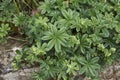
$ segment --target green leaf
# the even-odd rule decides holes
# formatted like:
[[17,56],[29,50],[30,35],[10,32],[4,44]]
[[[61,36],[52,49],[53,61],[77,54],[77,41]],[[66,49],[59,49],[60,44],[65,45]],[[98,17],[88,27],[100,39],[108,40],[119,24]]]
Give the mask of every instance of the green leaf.
[[82,74],[86,72],[87,68],[87,66],[83,66],[80,70],[80,74]]
[[47,46],[48,50],[52,49],[55,44],[54,42],[56,41],[53,39],[49,41]]
[[78,59],[80,64],[85,65],[86,65],[87,61],[85,60],[86,59],[81,57]]
[[58,43],[61,43],[57,40],[56,39],[55,48],[56,52],[60,52],[61,48],[61,45]]
[[[66,39],[67,40],[69,36],[65,33],[65,28],[61,28],[59,31],[56,26],[57,25],[50,25],[51,27],[50,31],[45,33],[45,36],[42,37],[42,40],[49,40],[48,45],[48,50],[52,49],[54,47],[56,51],[56,52],[60,52],[61,50],[61,46],[67,46],[65,44],[67,43]],[[47,35],[47,33],[48,33],[48,34]]]
[[85,53],[85,49],[88,48],[89,48],[89,44],[87,40],[88,38],[87,39],[87,34],[82,35],[84,36],[78,36],[78,37],[80,40],[80,46],[79,44],[81,52],[84,53]]
[[105,37],[109,37],[109,31],[105,28],[103,28],[102,31],[103,36]]
[[99,58],[100,57],[95,57],[91,59],[91,62],[94,63],[98,62]]
[[2,22],[0,29],[0,38],[3,38],[8,35],[8,31],[10,30],[9,24],[3,24]]
[[93,76],[95,76],[95,72],[94,69],[91,69],[93,68],[89,66],[88,68],[90,72]]

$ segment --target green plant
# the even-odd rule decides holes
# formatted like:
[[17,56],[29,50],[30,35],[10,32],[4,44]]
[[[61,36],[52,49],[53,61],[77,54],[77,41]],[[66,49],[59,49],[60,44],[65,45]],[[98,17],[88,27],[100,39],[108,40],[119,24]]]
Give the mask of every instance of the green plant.
[[10,29],[10,28],[8,24],[1,24],[0,31],[0,42],[3,42],[8,34],[8,32]]
[[59,31],[55,25],[51,25],[50,28],[52,30],[45,32],[45,36],[42,37],[42,40],[49,40],[47,47],[48,45],[48,51],[52,49],[54,47],[56,52],[60,52],[62,50],[61,47],[63,46],[67,46],[65,45],[67,42],[67,40],[69,37],[70,36],[65,33],[65,28],[61,28]]
[[86,74],[89,78],[91,75],[95,77],[98,76],[98,73],[95,71],[100,68],[100,65],[97,63],[99,59],[98,57],[91,58],[89,54],[86,55],[86,60],[82,59],[84,60],[79,61],[83,66],[80,70],[80,72],[81,74],[86,73]]
[[[115,0],[45,0],[41,1],[37,0],[29,1],[31,0],[24,0],[20,1],[16,0],[15,2],[10,3],[6,0],[6,4],[3,0],[1,4],[4,7],[1,7],[2,11],[0,15],[5,18],[3,22],[5,23],[5,22],[9,21],[9,24],[13,24],[20,29],[19,31],[28,41],[28,47],[26,47],[21,51],[17,51],[18,54],[15,57],[13,65],[16,70],[23,66],[27,65],[28,67],[39,66],[41,70],[41,71],[33,74],[33,78],[36,80],[73,80],[73,77],[76,76],[76,73],[81,76],[84,75],[91,78],[92,79],[98,79],[99,75],[98,73],[100,69],[103,66],[108,64],[112,64],[114,61],[118,60],[120,56],[119,51],[120,53],[119,47],[120,49],[120,22],[119,24],[120,18],[120,5],[118,0],[114,1]],[[3,16],[4,15],[2,14],[7,12],[3,9],[9,7],[5,7],[8,3],[12,5],[10,6],[16,6],[16,7],[9,15],[5,14],[7,16]],[[7,35],[9,29],[8,28],[5,30],[3,30],[4,34],[3,36]],[[32,12],[35,8],[37,11],[37,13],[33,15]],[[32,8],[31,12],[28,11]],[[30,7],[31,3],[33,3],[32,6],[31,5]],[[2,27],[1,30],[5,28]],[[20,5],[17,3],[21,3]],[[5,19],[10,18],[7,20]],[[10,11],[9,8],[8,11]],[[21,63],[22,65],[19,64]]]

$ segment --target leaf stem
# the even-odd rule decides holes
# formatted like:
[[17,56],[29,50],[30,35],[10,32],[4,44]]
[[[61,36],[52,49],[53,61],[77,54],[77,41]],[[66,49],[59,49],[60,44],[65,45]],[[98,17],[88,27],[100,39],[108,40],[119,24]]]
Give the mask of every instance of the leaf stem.
[[16,7],[17,11],[18,14],[20,11],[18,6],[15,0],[13,0],[14,3]]

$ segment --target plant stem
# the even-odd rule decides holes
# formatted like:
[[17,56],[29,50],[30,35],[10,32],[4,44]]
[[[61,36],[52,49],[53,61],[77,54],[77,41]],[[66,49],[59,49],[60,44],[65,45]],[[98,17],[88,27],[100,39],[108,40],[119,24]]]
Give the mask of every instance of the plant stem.
[[17,11],[18,14],[20,11],[18,6],[15,0],[13,0],[14,3],[16,7]]
[[27,40],[20,39],[9,36],[8,35],[7,39],[11,39],[19,41],[27,42]]
[[39,5],[36,0],[33,0],[33,1],[37,7]]

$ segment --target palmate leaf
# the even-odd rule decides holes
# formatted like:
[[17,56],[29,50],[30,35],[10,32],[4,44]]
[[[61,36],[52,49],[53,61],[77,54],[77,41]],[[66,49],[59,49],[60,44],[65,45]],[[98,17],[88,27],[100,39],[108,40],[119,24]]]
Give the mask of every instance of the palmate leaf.
[[32,46],[30,49],[33,53],[35,56],[40,55],[45,55],[47,50],[46,51],[47,44],[45,43],[41,44],[40,42],[37,42],[36,45]]
[[[57,23],[63,25],[65,26],[63,27],[70,28],[74,28],[75,25],[72,23],[74,23],[76,18],[79,18],[79,13],[77,13],[77,12],[70,9],[66,10],[63,10],[61,11],[63,16],[63,18],[58,20]],[[75,22],[75,24],[76,24],[76,23]]]
[[44,18],[40,16],[40,18],[39,16],[36,20],[35,18],[35,24],[38,25],[42,25],[43,26],[43,30],[44,29],[48,28],[47,22],[49,21],[47,17],[44,17]]
[[67,80],[67,76],[66,76],[65,72],[63,72],[61,71],[58,75],[58,80],[62,80],[60,79],[63,78],[63,80]]
[[120,30],[120,23],[119,25],[115,27],[116,32],[118,32],[119,34]]
[[71,74],[75,74],[78,69],[79,71],[79,67],[77,63],[75,62],[69,62],[71,63],[67,63],[67,67],[68,67],[66,71],[67,73]]
[[88,69],[87,70],[87,66],[83,66],[80,70],[80,74],[81,74],[85,73]]
[[109,33],[108,29],[104,28],[103,27],[102,32],[103,37],[109,37],[110,34]]
[[88,68],[89,72],[90,70],[91,75],[95,76],[96,74],[96,73],[95,69],[90,66]]
[[72,11],[69,9],[68,13],[66,10],[62,10],[62,12],[63,16],[67,19],[72,19],[73,17],[72,18],[73,14],[73,11]]
[[0,38],[2,38],[6,36],[7,36],[8,32],[10,29],[9,25],[7,24],[1,24],[0,29]]
[[78,14],[77,12],[70,9],[67,10],[69,11],[63,10],[61,11],[63,16],[64,16],[65,19],[70,20],[78,17],[79,16],[79,12]]
[[83,1],[80,0],[70,0],[70,4],[71,2],[72,4],[75,8],[77,7],[78,8],[79,7],[79,3]]
[[19,13],[19,15],[15,15],[13,19],[13,24],[14,22],[15,26],[24,25],[27,19],[26,15],[22,13]]
[[97,57],[93,57],[92,59],[91,55],[88,55],[89,53],[86,55],[86,59],[83,57],[80,58],[82,59],[78,59],[78,62],[82,65],[84,66],[82,68],[81,66],[80,73],[81,74],[83,74],[84,73],[89,76],[97,76],[97,70],[101,69],[100,68],[100,65],[98,63],[99,58]]
[[65,28],[61,28],[59,31],[56,26],[57,25],[49,25],[51,26],[50,29],[51,27],[50,31],[49,31],[44,34],[45,36],[42,37],[42,40],[49,40],[47,47],[48,47],[48,50],[50,50],[54,47],[56,52],[60,52],[61,50],[61,46],[66,46],[67,41],[69,36],[67,36],[69,35],[65,33]]
[[[47,58],[48,59],[42,60],[40,61],[41,65],[40,67],[42,72],[43,72],[44,75],[42,75],[49,78],[50,77],[55,77],[56,73],[57,73],[56,70],[56,64],[55,66],[56,60],[54,59],[50,59],[49,55]],[[48,79],[47,78],[47,80],[48,80]]]
[[86,65],[87,63],[87,62],[84,57],[79,57],[79,58],[76,56],[78,62],[82,65]]
[[99,59],[99,57],[96,57],[91,59],[91,63],[96,63]]
[[60,41],[61,43],[61,41],[56,40],[55,47],[55,49],[58,53],[61,49]]
[[90,47],[90,45],[88,44],[90,44],[87,40],[89,39],[87,38],[88,36],[89,35],[85,34],[82,36],[78,34],[77,36],[80,42],[79,47],[81,52],[84,53],[85,53],[85,49]]
[[49,41],[47,46],[48,50],[48,51],[53,48],[54,44],[55,46],[54,41],[55,43],[54,39],[53,39]]
[[48,31],[50,32],[43,33],[47,36],[43,36],[42,39],[43,40],[48,40],[52,38],[51,34],[52,36],[52,32]]
[[48,0],[43,1],[45,2],[40,2],[41,7],[40,5],[39,9],[40,9],[42,14],[45,14],[46,12],[50,13],[52,9],[51,8],[53,4],[53,0],[52,1]]

